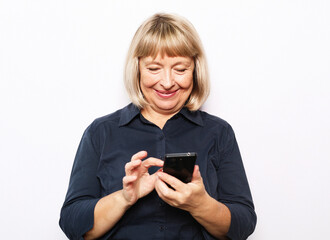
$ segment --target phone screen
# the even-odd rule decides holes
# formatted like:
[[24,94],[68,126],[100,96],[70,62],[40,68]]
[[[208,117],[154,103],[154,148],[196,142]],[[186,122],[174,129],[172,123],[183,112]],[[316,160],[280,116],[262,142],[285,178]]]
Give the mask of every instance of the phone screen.
[[187,183],[191,181],[195,163],[196,162],[197,154],[194,152],[189,152],[185,153],[176,153],[166,154],[165,156],[165,160],[163,168],[163,171],[177,178],[182,181],[182,182]]

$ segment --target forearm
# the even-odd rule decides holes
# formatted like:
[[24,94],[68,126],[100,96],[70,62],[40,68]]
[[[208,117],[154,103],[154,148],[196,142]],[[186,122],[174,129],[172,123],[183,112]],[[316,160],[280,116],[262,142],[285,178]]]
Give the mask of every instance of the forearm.
[[127,203],[122,194],[122,190],[120,190],[102,198],[98,201],[95,207],[94,212],[94,223],[93,228],[84,235],[84,239],[88,240],[91,239],[95,239],[103,235],[113,227],[121,218],[130,206]]
[[218,239],[226,239],[226,235],[229,230],[230,225],[231,221],[231,214],[228,208],[223,204],[206,194],[205,199],[201,205],[197,208],[190,212],[193,217],[212,235]]

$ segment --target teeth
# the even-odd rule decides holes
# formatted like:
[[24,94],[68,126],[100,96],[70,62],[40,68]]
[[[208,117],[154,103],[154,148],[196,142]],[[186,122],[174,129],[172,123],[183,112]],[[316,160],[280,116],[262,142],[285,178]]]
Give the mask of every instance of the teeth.
[[175,92],[161,92],[159,93],[168,95],[173,93]]
[[164,92],[156,90],[158,93],[159,94],[164,96],[165,97],[174,95],[176,92],[177,91],[168,92]]

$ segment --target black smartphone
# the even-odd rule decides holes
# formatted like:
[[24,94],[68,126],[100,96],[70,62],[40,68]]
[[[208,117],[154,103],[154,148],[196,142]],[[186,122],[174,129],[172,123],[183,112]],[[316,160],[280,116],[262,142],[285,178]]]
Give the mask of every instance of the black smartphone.
[[187,183],[191,181],[195,163],[197,157],[197,153],[193,152],[189,152],[185,153],[175,153],[165,154],[164,166],[163,167],[163,172],[167,173],[177,178],[182,181],[182,182]]

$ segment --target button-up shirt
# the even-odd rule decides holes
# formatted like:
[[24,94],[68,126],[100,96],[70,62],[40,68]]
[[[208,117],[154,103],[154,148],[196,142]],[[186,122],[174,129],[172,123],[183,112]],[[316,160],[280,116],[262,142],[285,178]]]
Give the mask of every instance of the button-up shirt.
[[[123,188],[122,180],[125,175],[124,167],[134,154],[142,150],[148,151],[148,157],[164,158],[165,153],[196,152],[198,157],[195,163],[199,166],[205,188],[209,195],[227,206],[231,213],[231,224],[227,236],[231,239],[245,239],[253,232],[256,222],[256,216],[248,183],[237,143],[232,128],[226,121],[202,111],[196,111],[192,112],[185,108],[168,120],[162,129],[145,119],[136,106],[130,104],[124,108],[106,116],[96,119],[85,131],[77,151],[73,166],[67,195],[61,211],[60,226],[67,236],[71,239],[82,239],[83,235],[93,227],[95,206],[99,199]],[[214,239],[188,212],[171,206],[164,202],[155,190],[146,196],[138,200],[122,217],[101,239]],[[151,174],[157,171],[158,167],[151,167],[148,172]]]

